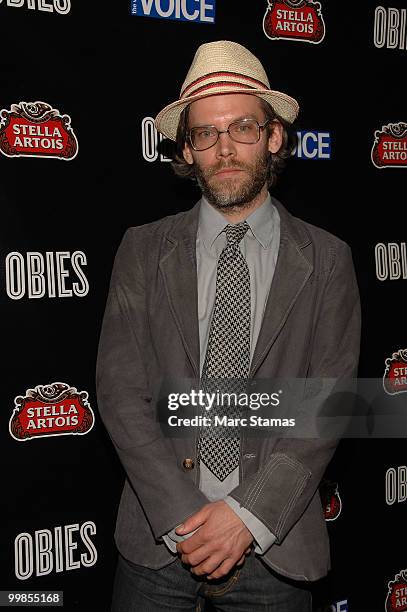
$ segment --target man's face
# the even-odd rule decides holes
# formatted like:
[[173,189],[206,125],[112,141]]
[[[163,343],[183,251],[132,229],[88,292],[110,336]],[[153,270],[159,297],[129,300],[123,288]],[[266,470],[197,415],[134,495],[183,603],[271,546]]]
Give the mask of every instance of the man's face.
[[[218,141],[214,146],[203,151],[195,151],[188,142],[184,148],[184,157],[188,164],[195,164],[196,177],[203,193],[210,203],[218,209],[227,209],[235,206],[244,207],[251,203],[262,190],[265,197],[267,189],[266,182],[269,156],[270,152],[275,153],[280,149],[282,142],[282,126],[278,122],[273,124],[270,138],[266,129],[261,130],[259,142],[252,144],[237,143],[231,139],[228,133],[220,134]],[[266,118],[258,97],[250,94],[222,94],[200,99],[190,104],[189,119],[189,130],[193,127],[213,125],[220,131],[226,130],[232,122],[245,118],[255,119],[259,124],[263,124]]]

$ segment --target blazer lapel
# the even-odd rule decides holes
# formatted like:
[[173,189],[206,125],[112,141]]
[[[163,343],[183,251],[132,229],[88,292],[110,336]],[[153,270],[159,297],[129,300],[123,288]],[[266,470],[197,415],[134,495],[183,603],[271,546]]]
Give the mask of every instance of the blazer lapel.
[[196,238],[198,226],[200,201],[195,206],[184,214],[166,237],[166,250],[159,263],[171,310],[173,315],[185,349],[196,377],[199,378],[199,357],[200,353],[199,340],[197,281]]
[[276,267],[268,297],[261,327],[251,364],[250,377],[253,377],[271,347],[284,324],[302,289],[313,271],[313,267],[301,250],[312,241],[302,224],[300,225],[276,199],[272,198],[273,203],[277,208],[280,215],[280,244]]

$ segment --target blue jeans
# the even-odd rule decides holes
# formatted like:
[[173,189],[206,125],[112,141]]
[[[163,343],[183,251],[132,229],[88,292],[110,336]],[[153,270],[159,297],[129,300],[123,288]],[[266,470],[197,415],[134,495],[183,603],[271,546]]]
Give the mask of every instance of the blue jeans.
[[242,612],[312,612],[312,598],[309,584],[287,579],[269,568],[252,552],[245,560],[243,567],[235,567],[223,578],[208,581],[205,577],[197,577],[178,559],[161,569],[153,570],[130,562],[119,556],[113,592],[112,612],[203,612],[206,601],[210,601],[215,610],[221,612],[237,611]]

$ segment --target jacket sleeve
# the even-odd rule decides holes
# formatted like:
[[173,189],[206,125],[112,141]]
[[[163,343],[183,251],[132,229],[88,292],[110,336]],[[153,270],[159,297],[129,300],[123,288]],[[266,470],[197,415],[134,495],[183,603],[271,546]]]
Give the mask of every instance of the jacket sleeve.
[[147,374],[149,365],[145,360],[150,339],[147,313],[143,259],[144,248],[140,228],[130,228],[125,234],[115,258],[98,350],[96,381],[99,412],[115,447],[130,483],[142,506],[156,539],[161,540],[162,536],[202,507],[208,500],[177,464],[177,459],[169,439],[165,437],[157,420],[155,402]]
[[[244,480],[229,495],[259,518],[277,538],[276,545],[281,542],[306,509],[315,493],[326,468],[333,455],[339,441],[338,437],[322,437],[316,438],[279,438],[267,460],[257,472]],[[346,243],[338,240],[335,257],[326,281],[322,304],[316,324],[308,374],[309,379],[326,378],[345,381],[356,377],[360,343],[360,308],[359,293],[350,249]]]
[[224,500],[243,522],[253,536],[255,544],[254,552],[263,556],[276,540],[276,538],[266,526],[249,511],[245,508],[241,507],[239,503],[230,496],[226,496]]

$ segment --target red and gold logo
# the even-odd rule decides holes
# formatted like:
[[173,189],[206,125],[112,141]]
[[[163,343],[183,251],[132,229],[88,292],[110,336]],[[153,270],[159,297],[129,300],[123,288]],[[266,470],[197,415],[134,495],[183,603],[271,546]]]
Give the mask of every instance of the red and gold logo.
[[293,40],[318,44],[322,41],[325,35],[325,26],[321,10],[321,4],[312,0],[268,0],[268,6],[263,19],[263,29],[266,36],[272,40],[278,39]]
[[85,390],[78,392],[76,388],[64,383],[55,382],[49,385],[39,385],[33,389],[28,389],[25,396],[16,396],[15,401],[15,408],[10,419],[9,429],[12,437],[18,441],[25,441],[33,438],[73,434],[86,434],[91,430],[94,424],[94,414],[88,402],[88,394]]
[[374,165],[380,169],[387,167],[400,168],[407,167],[407,123],[402,122],[382,126],[382,130],[375,130],[375,138],[371,153],[371,158]]
[[407,612],[407,570],[401,570],[400,573],[396,574],[394,580],[388,582],[388,591],[385,604],[385,608],[386,612]]
[[326,521],[332,521],[338,518],[341,512],[342,508],[342,502],[339,493],[338,487],[338,483],[334,482],[324,479],[321,483],[319,488],[321,499],[324,515]]
[[71,118],[67,115],[61,115],[57,109],[53,109],[49,104],[38,101],[31,103],[21,102],[17,104],[12,104],[10,110],[4,109],[0,110],[0,150],[6,157],[44,157],[71,160],[77,155],[78,149],[77,139],[71,127]]
[[407,391],[407,349],[401,349],[393,353],[391,357],[385,360],[385,370],[383,378],[383,386],[386,393],[393,395]]

